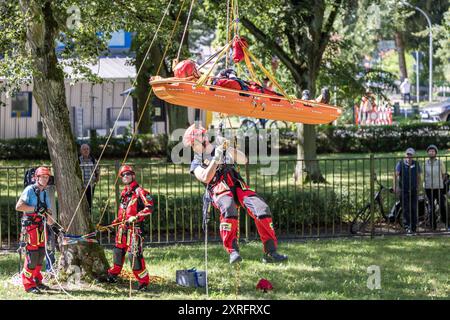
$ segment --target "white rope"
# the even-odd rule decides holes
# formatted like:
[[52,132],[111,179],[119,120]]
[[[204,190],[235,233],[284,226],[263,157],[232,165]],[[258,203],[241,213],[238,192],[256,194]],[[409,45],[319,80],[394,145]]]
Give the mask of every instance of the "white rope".
[[[226,31],[226,41],[228,44],[230,40],[229,37],[229,29],[230,11],[230,0],[227,0],[227,14]],[[228,69],[228,61],[229,57],[228,56],[228,52],[226,55],[226,60],[225,69]]]
[[58,279],[58,272],[55,270],[50,258],[48,254],[47,245],[47,239],[48,241],[47,235],[46,220],[44,217],[43,221],[44,225],[44,229],[45,247],[45,254],[47,259],[48,259],[50,267],[50,269],[49,273],[54,276],[54,278],[62,292],[63,292],[68,296],[72,298],[76,298],[75,297],[66,291],[62,286]]
[[[209,299],[208,282],[208,217],[206,217],[205,228],[205,283],[206,295],[206,299]],[[210,209],[209,207],[208,210]]]
[[[126,96],[121,108],[105,144],[99,157],[89,179],[89,180],[77,205],[73,215],[66,230],[68,232],[70,228],[79,209],[83,199],[85,197],[87,190],[91,183],[96,171],[105,151],[107,146],[118,123],[120,117],[129,98],[131,94],[131,89]],[[148,56],[159,31],[166,16],[169,10],[169,8],[173,0],[170,1],[156,30],[152,40],[137,72],[135,79],[132,84],[133,88],[136,85],[138,77]]]
[[179,49],[178,51],[176,60],[178,61],[180,56],[182,47],[187,30],[187,28],[189,24],[191,14],[195,0],[192,0],[191,3],[187,19],[184,30],[180,44]]

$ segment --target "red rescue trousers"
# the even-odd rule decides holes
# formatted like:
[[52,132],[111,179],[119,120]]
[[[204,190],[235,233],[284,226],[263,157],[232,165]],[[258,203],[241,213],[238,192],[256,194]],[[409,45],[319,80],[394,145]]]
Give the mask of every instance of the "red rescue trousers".
[[140,284],[149,285],[149,276],[146,267],[142,249],[141,231],[139,227],[132,228],[131,226],[119,225],[116,235],[115,246],[113,250],[113,267],[108,270],[108,274],[114,276],[118,276],[120,273],[123,267],[126,252],[128,251],[130,263],[132,267],[133,274]]

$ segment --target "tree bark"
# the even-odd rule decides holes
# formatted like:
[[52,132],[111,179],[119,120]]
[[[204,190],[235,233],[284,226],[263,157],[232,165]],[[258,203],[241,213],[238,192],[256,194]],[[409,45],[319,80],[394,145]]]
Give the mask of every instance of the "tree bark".
[[[319,164],[317,160],[317,153],[316,130],[315,125],[301,124],[297,124],[297,161],[294,173],[294,177],[295,181],[301,181],[305,183],[310,181],[318,183],[325,182],[326,181],[321,172]],[[302,88],[306,88],[310,91],[311,97],[315,97],[315,76],[316,72],[309,72],[308,77],[302,87]]]
[[[58,65],[55,49],[55,40],[59,32],[59,28],[52,7],[52,1],[46,1],[41,5],[33,1],[20,1],[22,10],[30,12],[32,16],[27,25],[27,47],[34,65],[33,76],[33,90],[34,96],[40,110],[54,172],[60,208],[60,222],[64,227],[68,226],[83,192],[81,174],[75,141],[70,127],[69,112],[66,102],[64,80],[64,73]],[[64,258],[64,267],[67,268],[71,265],[79,266],[84,274],[91,277],[96,277],[105,273],[108,265],[103,248],[95,243],[87,245],[69,245],[65,251]],[[70,233],[75,234],[86,234],[94,229],[90,219],[87,201],[83,200],[82,204],[73,221]]]
[[[151,99],[147,100],[151,89],[149,83],[148,84],[150,76],[155,75],[157,66],[158,66],[161,60],[162,56],[157,44],[153,44],[149,56],[145,62],[137,78],[136,86],[134,95],[136,96],[138,113],[135,117],[135,122],[137,123],[145,109],[145,111],[138,129],[138,133],[151,133],[151,129],[152,121],[151,116],[154,109],[151,103]],[[144,59],[148,46],[138,41],[139,35],[134,38],[135,43],[133,44],[136,49],[136,61],[135,65],[137,70],[140,67]]]
[[400,78],[402,82],[405,78],[408,78],[406,63],[405,54],[405,47],[402,33],[400,31],[396,31],[395,34],[395,41],[398,55],[399,63]]

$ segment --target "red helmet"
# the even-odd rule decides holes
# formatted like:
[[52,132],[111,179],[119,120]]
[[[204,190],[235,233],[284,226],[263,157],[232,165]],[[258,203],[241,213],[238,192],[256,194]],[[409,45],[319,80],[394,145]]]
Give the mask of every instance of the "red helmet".
[[49,168],[45,167],[40,167],[38,168],[37,168],[35,172],[35,176],[38,177],[44,175],[46,175],[51,176],[51,172]]
[[195,126],[197,125],[193,124],[189,127],[188,127],[183,136],[183,143],[187,148],[187,146],[191,146],[193,145],[195,140],[199,140],[199,141],[203,142],[207,140],[206,129],[201,126],[200,125],[197,129]]
[[119,176],[123,177],[121,176],[126,172],[131,172],[134,176],[135,174],[135,173],[132,168],[132,167],[128,165],[124,165],[120,168],[119,172]]
[[177,78],[185,78],[193,76],[193,77],[198,78],[200,77],[195,62],[191,60],[183,60],[176,65],[174,69],[174,76]]

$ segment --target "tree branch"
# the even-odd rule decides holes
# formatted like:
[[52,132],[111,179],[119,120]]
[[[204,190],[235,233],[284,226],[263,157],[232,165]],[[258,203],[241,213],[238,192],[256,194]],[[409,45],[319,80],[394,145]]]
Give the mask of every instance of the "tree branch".
[[333,6],[333,8],[325,24],[325,26],[321,34],[319,45],[319,49],[320,55],[321,57],[328,43],[335,20],[339,11],[339,7],[341,6],[342,2],[342,0],[336,0],[336,1]]
[[256,39],[264,43],[270,51],[274,53],[281,61],[290,71],[293,75],[297,83],[301,83],[301,66],[295,63],[282,48],[271,39],[261,30],[245,17],[241,17],[240,21],[246,29],[248,29],[250,33],[254,35]]

